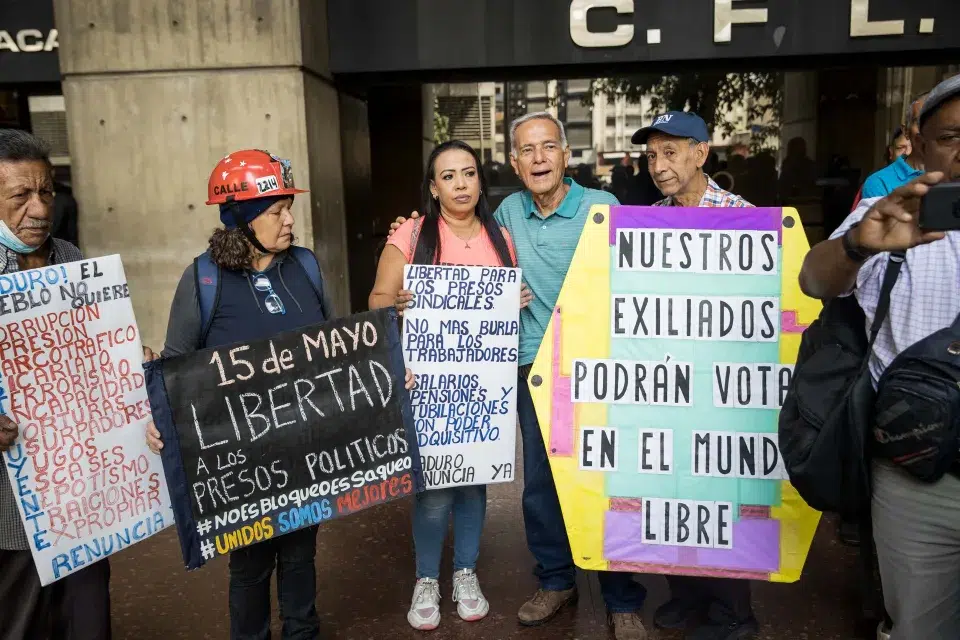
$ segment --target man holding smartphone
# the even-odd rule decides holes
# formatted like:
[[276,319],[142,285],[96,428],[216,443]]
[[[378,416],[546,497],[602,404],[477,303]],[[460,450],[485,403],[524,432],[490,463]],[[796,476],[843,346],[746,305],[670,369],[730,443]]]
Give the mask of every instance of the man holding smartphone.
[[[866,328],[873,322],[890,251],[906,251],[901,272],[891,294],[889,311],[870,356],[869,368],[874,384],[898,354],[920,340],[950,325],[960,312],[960,217],[954,215],[960,199],[960,75],[940,83],[927,97],[919,116],[918,146],[927,172],[883,198],[866,198],[829,239],[817,245],[807,255],[800,276],[800,286],[807,295],[822,299],[854,294],[866,314]],[[893,621],[891,640],[926,638],[960,638],[960,479],[951,472],[934,484],[922,483],[885,460],[875,460],[873,471],[873,530],[878,554],[886,608]]]

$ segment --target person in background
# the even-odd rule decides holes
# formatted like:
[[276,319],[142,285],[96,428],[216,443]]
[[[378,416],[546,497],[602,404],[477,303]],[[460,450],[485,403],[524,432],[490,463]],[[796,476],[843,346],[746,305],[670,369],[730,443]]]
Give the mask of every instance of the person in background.
[[55,178],[54,185],[55,192],[54,203],[54,215],[51,230],[51,236],[69,242],[75,246],[79,245],[78,226],[78,205],[70,186]]
[[[533,112],[512,121],[510,129],[511,163],[526,188],[506,198],[494,214],[496,222],[507,229],[515,245],[519,265],[534,297],[521,313],[517,408],[523,446],[524,485],[522,503],[527,544],[535,559],[539,588],[533,597],[520,608],[517,618],[523,626],[540,626],[577,601],[576,572],[557,492],[527,380],[531,367],[543,338],[592,205],[619,205],[614,196],[601,190],[585,188],[564,175],[571,155],[562,123],[548,112]],[[608,610],[608,619],[616,640],[647,640],[648,636],[639,615],[647,592],[628,572],[597,572],[601,594]],[[406,221],[399,217],[391,226],[391,233]]]
[[[261,150],[242,150],[224,157],[217,164],[208,180],[208,205],[218,204],[223,227],[215,230],[209,240],[209,249],[186,268],[174,293],[162,357],[171,357],[213,347],[268,338],[278,333],[333,319],[334,312],[322,281],[314,284],[309,274],[320,272],[314,252],[296,246],[293,231],[295,220],[291,210],[295,195],[307,192],[294,186],[290,163]],[[264,640],[270,637],[271,605],[271,576],[277,568],[277,587],[284,640],[312,640],[319,636],[319,621],[316,606],[316,572],[314,564],[317,526],[304,528],[230,553],[229,574],[230,639],[235,640]],[[199,292],[201,286],[220,286],[215,305],[204,323]],[[211,261],[218,273],[217,284],[199,281],[200,261]],[[160,434],[152,422],[147,429],[147,444],[157,454],[163,447]],[[407,371],[407,388],[412,387],[412,375]]]
[[594,168],[592,164],[582,163],[576,167],[575,176],[578,183],[582,184],[586,188],[601,190],[601,184],[594,174]]
[[[741,197],[721,189],[702,169],[709,156],[709,133],[706,123],[697,114],[674,111],[653,120],[655,124],[638,130],[632,137],[633,145],[646,145],[645,153],[648,171],[665,198],[652,206],[699,207],[753,207]],[[707,620],[687,633],[687,640],[740,640],[758,632],[759,628],[752,610],[749,580],[680,576],[667,576],[672,598],[655,612],[655,624],[662,629],[685,628],[696,617],[705,612]]]
[[786,155],[781,165],[777,198],[780,204],[787,206],[813,198],[818,195],[816,163],[808,156],[807,146],[805,139],[801,137],[794,137],[788,142]]
[[[374,309],[395,305],[401,315],[414,296],[403,288],[404,266],[408,264],[441,264],[515,267],[516,259],[510,234],[495,221],[486,201],[486,179],[479,169],[480,159],[475,150],[464,142],[453,140],[437,146],[430,155],[421,188],[423,217],[406,221],[389,239],[379,262],[376,281],[369,297],[369,307]],[[454,567],[452,601],[456,602],[459,618],[469,622],[480,620],[488,614],[489,605],[480,588],[476,568],[486,509],[486,485],[471,485],[427,490],[414,498],[413,525],[417,580],[406,620],[417,630],[434,630],[440,623],[440,599],[439,580],[441,557],[451,514],[454,532]],[[521,309],[529,302],[529,290],[523,289]]]
[[[886,369],[903,350],[953,323],[960,311],[960,288],[956,287],[960,266],[960,232],[924,233],[918,226],[920,203],[933,185],[946,182],[960,183],[960,75],[942,82],[930,92],[916,119],[919,135],[910,137],[914,154],[923,159],[925,173],[881,198],[865,198],[828,239],[812,248],[804,260],[798,283],[807,296],[823,300],[854,294],[865,315],[865,328],[869,328],[875,316],[890,252],[905,251],[900,274],[891,292],[888,316],[878,334],[867,365],[875,386]],[[960,502],[960,478],[953,470],[934,483],[921,482],[888,460],[873,461],[872,526],[879,562],[885,607],[893,622],[892,631],[878,630],[878,639],[905,640],[960,638]]]
[[610,190],[619,201],[624,204],[630,204],[630,195],[635,170],[632,159],[629,153],[625,153],[619,164],[613,167],[611,174],[611,179]]
[[[30,541],[24,528],[7,472],[0,472],[0,640],[110,640],[111,634],[109,583],[110,579],[109,560],[103,559],[69,575],[53,584],[42,588],[30,549]],[[0,132],[0,273],[6,274],[82,260],[82,255],[75,245],[51,236],[54,202],[53,170],[47,144],[27,131],[3,128]],[[0,415],[0,455],[15,445],[20,429],[7,415]],[[155,356],[148,347],[144,347],[144,358],[151,361]]]
[[889,145],[887,149],[887,163],[895,162],[899,157],[909,156],[912,152],[912,146],[909,137],[904,131],[902,126],[895,128]]
[[907,135],[910,143],[910,154],[897,156],[892,163],[869,176],[865,181],[860,192],[860,197],[866,199],[886,196],[899,187],[922,175],[924,167],[923,158],[918,144],[920,135],[918,123],[919,114],[924,104],[926,93],[915,100],[906,110],[903,128]]

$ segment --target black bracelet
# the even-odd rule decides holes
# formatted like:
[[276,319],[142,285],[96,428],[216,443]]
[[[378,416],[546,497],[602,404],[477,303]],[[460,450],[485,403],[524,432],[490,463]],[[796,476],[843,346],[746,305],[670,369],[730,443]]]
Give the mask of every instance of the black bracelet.
[[864,262],[873,256],[873,254],[864,251],[859,247],[854,245],[850,237],[851,231],[852,233],[859,223],[855,224],[843,234],[841,238],[842,246],[848,258],[853,261],[859,263]]

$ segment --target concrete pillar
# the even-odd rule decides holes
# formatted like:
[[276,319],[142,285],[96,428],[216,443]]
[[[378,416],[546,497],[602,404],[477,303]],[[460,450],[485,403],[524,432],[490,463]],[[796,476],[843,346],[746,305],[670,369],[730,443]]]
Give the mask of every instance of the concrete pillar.
[[219,224],[217,208],[205,206],[207,177],[219,158],[233,150],[260,147],[292,161],[297,185],[311,189],[295,201],[296,229],[303,245],[316,249],[339,310],[349,311],[344,179],[344,158],[341,152],[340,98],[327,69],[326,2],[322,0],[205,0],[202,4],[149,0],[54,0],[60,39],[60,57],[73,167],[74,192],[81,208],[80,231],[86,256],[121,253],[144,341],[158,350],[162,346],[171,296],[183,271],[205,247],[209,234]]

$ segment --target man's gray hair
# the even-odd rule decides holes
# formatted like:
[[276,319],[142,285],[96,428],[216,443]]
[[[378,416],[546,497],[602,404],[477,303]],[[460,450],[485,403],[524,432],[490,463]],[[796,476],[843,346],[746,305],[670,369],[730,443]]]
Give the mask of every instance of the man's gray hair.
[[15,129],[0,129],[0,162],[5,161],[17,162],[24,161],[42,161],[50,165],[50,149],[48,144],[42,139],[26,131]]
[[922,101],[931,93],[928,91],[918,95],[906,106],[904,118],[904,134],[908,135],[908,131],[914,124],[918,124],[919,118],[919,108],[916,114],[914,112],[914,106],[918,103]]
[[567,140],[563,123],[550,113],[546,111],[527,113],[511,122],[510,131],[510,137],[512,153],[514,156],[519,151],[517,144],[516,133],[518,128],[525,123],[534,120],[547,120],[556,125],[560,133],[560,141],[562,148],[566,149],[567,145]]

